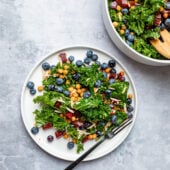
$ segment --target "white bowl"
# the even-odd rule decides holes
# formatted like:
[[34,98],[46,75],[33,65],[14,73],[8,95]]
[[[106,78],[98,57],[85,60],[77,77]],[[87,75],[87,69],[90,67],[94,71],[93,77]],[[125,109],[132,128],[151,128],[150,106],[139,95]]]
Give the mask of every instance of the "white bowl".
[[116,30],[112,24],[112,22],[109,14],[108,5],[108,0],[104,0],[102,1],[103,13],[103,18],[105,26],[110,37],[117,47],[125,54],[132,59],[144,64],[155,66],[165,66],[170,65],[170,60],[163,60],[150,58],[137,52],[137,51],[127,45],[123,39],[121,38],[119,34]]

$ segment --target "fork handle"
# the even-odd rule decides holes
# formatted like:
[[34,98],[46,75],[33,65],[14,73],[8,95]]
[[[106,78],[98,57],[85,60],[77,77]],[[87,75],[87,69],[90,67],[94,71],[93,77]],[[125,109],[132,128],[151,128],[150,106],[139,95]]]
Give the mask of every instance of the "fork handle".
[[92,147],[88,150],[76,160],[67,167],[63,170],[71,170],[76,166],[85,158],[98,146],[106,139],[104,138],[103,138]]

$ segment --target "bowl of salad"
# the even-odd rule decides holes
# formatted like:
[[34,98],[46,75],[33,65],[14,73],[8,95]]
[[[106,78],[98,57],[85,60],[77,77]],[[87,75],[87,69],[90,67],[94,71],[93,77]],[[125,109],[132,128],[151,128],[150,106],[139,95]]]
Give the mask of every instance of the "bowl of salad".
[[116,127],[129,118],[133,118],[133,123],[112,139],[106,141],[97,149],[85,159],[85,161],[95,159],[103,156],[114,150],[117,147],[123,142],[130,132],[135,121],[137,108],[137,97],[135,87],[132,78],[124,66],[113,56],[100,49],[83,46],[76,46],[74,47],[67,47],[56,51],[48,55],[36,64],[27,77],[24,84],[21,97],[21,113],[24,124],[29,134],[35,143],[37,143],[43,150],[56,157],[63,159],[72,161],[78,158],[83,153],[104,136],[109,130]]
[[110,37],[117,47],[129,57],[141,63],[154,66],[163,66],[170,65],[170,60],[159,53],[158,50],[151,43],[152,40],[161,40],[158,42],[163,42],[160,32],[164,30],[170,31],[170,2],[165,0],[103,0],[103,17],[106,28]]

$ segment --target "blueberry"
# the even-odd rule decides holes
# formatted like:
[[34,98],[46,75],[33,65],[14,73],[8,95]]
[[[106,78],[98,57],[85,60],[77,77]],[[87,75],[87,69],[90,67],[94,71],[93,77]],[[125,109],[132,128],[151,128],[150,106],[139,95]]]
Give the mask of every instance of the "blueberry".
[[83,126],[85,129],[89,128],[92,124],[91,122],[86,121]]
[[117,73],[116,69],[112,68],[110,71],[110,73],[112,73],[116,74]]
[[30,93],[31,95],[35,95],[36,94],[36,90],[34,89],[30,89]]
[[55,138],[51,135],[47,136],[47,138],[48,142],[52,142],[54,139]]
[[92,58],[93,52],[92,50],[88,50],[86,54],[86,55],[88,58]]
[[31,129],[31,133],[35,135],[36,134],[39,132],[39,128],[37,127],[32,127]]
[[115,124],[117,120],[117,116],[115,115],[114,114],[111,118],[112,123]]
[[167,18],[164,23],[165,24],[165,28],[169,31],[170,31],[170,18]]
[[111,67],[115,67],[116,63],[117,62],[113,59],[111,60],[109,60],[108,64],[109,66],[109,67],[113,68]]
[[55,89],[55,85],[51,84],[49,86],[48,84],[48,88],[50,91],[54,91]]
[[82,76],[78,73],[76,73],[72,75],[72,78],[76,81],[80,79],[81,77]]
[[70,92],[66,90],[62,92],[64,93],[63,94],[68,97],[70,96]]
[[85,58],[84,61],[84,63],[89,64],[90,64],[91,61],[90,58]]
[[127,40],[126,41],[127,45],[131,46],[132,44],[132,42]]
[[96,87],[100,87],[101,85],[101,81],[99,80],[98,79],[94,85]]
[[108,65],[107,63],[103,63],[102,65],[101,63],[101,69],[105,69],[109,66]]
[[98,59],[98,55],[94,54],[93,54],[91,59],[94,61],[97,61]]
[[50,68],[50,64],[46,62],[45,61],[42,65],[42,68],[45,70],[49,70]]
[[166,5],[165,9],[170,10],[170,2],[167,2]]
[[62,85],[64,82],[65,81],[61,78],[57,78],[56,81],[57,85]]
[[122,13],[125,15],[129,13],[127,12],[129,12],[127,8],[123,8],[122,11]]
[[162,22],[160,25],[160,29],[163,30],[165,29],[165,24]]
[[103,72],[104,79],[105,77],[106,79],[108,74],[105,72]]
[[30,89],[33,89],[34,87],[34,83],[31,81],[29,81],[26,86]]
[[95,63],[99,66],[101,65],[100,61],[96,61]]
[[109,84],[115,83],[115,79],[111,78],[109,81]]
[[128,41],[133,42],[134,40],[134,35],[130,34],[127,36],[127,39]]
[[131,98],[127,98],[127,103],[129,106],[132,102],[132,99]]
[[80,60],[77,60],[76,63],[77,67],[81,67],[83,64],[84,63]]
[[97,131],[96,133],[97,137],[98,137],[102,136],[102,132],[101,131]]
[[133,106],[129,105],[127,108],[128,113],[129,112],[132,112],[134,110]]
[[127,113],[128,117],[128,118],[132,118],[133,116],[134,115],[130,112]]
[[111,96],[112,91],[109,89],[108,88],[105,92],[105,93],[107,96]]
[[70,62],[73,62],[74,60],[74,56],[69,56],[68,58]]
[[91,95],[89,91],[85,91],[87,92],[84,92],[83,97],[85,98],[89,98]]
[[128,37],[129,33],[130,35],[130,30],[128,29],[126,29],[125,32],[125,37]]
[[63,92],[63,88],[61,86],[57,86],[59,87],[56,87],[56,91],[62,93]]
[[67,146],[69,150],[70,149],[73,149],[74,147],[74,143],[72,142],[68,142]]

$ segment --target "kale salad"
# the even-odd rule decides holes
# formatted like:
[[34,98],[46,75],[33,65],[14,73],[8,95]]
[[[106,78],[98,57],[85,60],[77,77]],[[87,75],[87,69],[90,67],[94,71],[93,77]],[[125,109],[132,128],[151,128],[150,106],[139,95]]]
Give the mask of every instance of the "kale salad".
[[125,71],[121,70],[118,70],[116,66],[116,62],[113,58],[103,63],[98,60],[99,56],[89,49],[84,55],[85,56],[84,60],[75,60],[74,56],[67,56],[67,52],[62,52],[57,56],[58,58],[56,65],[51,65],[47,62],[42,63],[42,71],[43,73],[42,84],[37,87],[35,85],[32,81],[27,82],[27,87],[30,91],[30,95],[35,95],[38,91],[38,95],[32,99],[34,103],[41,106],[32,113],[35,115],[35,124],[31,129],[32,134],[36,135],[39,131],[40,128],[47,130],[51,128],[55,128],[55,133],[48,136],[46,140],[50,143],[61,138],[68,140],[67,147],[71,149],[77,146],[77,153],[80,153],[83,149],[84,143],[91,140],[97,140],[106,134],[109,130],[118,126],[125,120],[133,116],[133,109],[132,102],[133,94],[128,93],[130,83],[126,79]]
[[108,0],[109,9],[110,17],[113,23],[113,25],[119,34],[122,38],[127,44],[138,52],[148,57],[156,59],[167,59],[157,52],[157,50],[150,44],[149,40],[154,39],[161,39],[160,34],[160,30],[166,29],[170,32],[170,2],[166,0],[112,0]]

